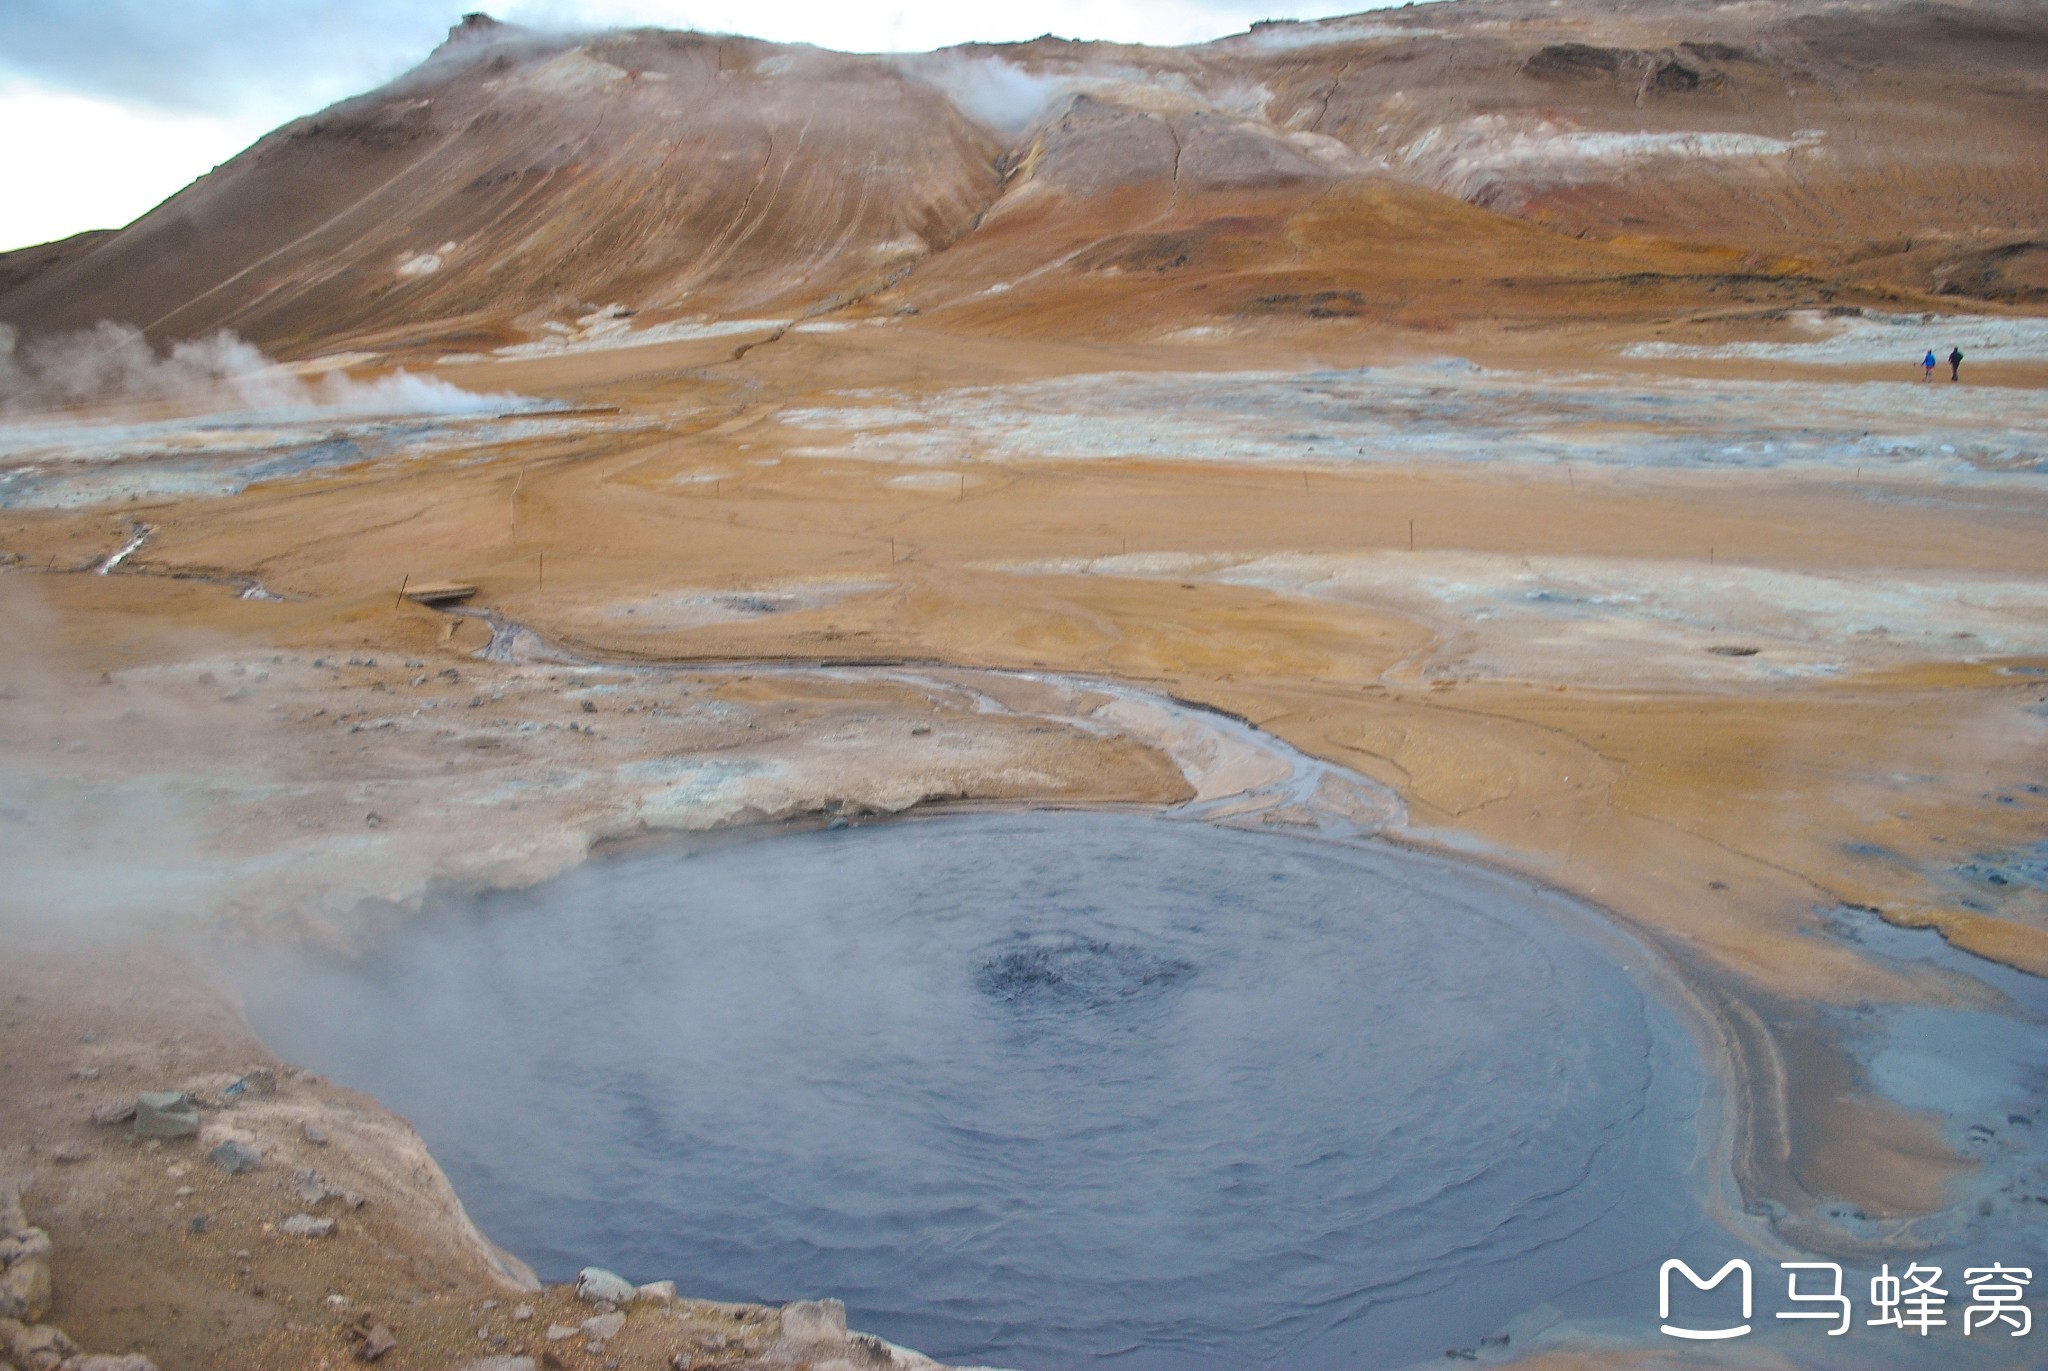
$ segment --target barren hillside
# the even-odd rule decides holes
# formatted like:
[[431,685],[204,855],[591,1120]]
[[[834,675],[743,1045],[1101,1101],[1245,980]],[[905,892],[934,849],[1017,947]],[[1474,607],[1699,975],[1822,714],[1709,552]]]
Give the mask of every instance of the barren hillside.
[[1725,301],[1774,305],[1939,295],[2025,305],[2048,297],[2048,11],[2020,0],[1694,5],[1453,0],[1314,23],[1274,23],[1206,46],[1160,49],[1055,40],[878,57],[656,30],[549,36],[472,16],[421,66],[395,83],[282,128],[126,229],[0,257],[0,318],[34,334],[122,318],[166,338],[230,327],[270,347],[474,348],[526,341],[608,309],[616,319],[791,317],[844,310],[945,312],[952,327],[1067,336],[1152,337],[1227,321],[1356,319],[1428,327],[1472,318],[1631,318]]

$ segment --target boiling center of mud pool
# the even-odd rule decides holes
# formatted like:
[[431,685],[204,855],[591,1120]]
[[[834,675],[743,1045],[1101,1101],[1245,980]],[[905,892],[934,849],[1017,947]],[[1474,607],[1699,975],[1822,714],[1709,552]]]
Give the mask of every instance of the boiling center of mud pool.
[[555,1280],[591,1263],[716,1299],[844,1298],[852,1324],[943,1359],[1017,1367],[1397,1367],[1566,1317],[1648,1323],[1659,1260],[1735,1253],[1734,1238],[1706,1219],[1702,1111],[1710,1089],[1677,1016],[1642,988],[1643,952],[1570,903],[1498,875],[1380,846],[1343,847],[1126,815],[1022,814],[922,821],[609,856],[531,891],[438,901],[362,959],[251,977],[251,1019],[282,1054],[372,1092],[416,1123],[484,1232]]

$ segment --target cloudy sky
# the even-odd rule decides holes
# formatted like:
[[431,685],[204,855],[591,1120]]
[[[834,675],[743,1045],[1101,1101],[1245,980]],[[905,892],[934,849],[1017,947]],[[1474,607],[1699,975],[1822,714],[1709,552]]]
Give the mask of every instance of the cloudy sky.
[[[282,122],[390,78],[423,58],[473,0],[0,0],[0,229],[0,251],[93,228],[121,226]],[[485,7],[500,19],[558,29],[641,24],[741,33],[857,51],[921,50],[965,41],[1026,39],[1040,34],[1159,43],[1200,41],[1240,31],[1259,18],[1318,17],[1376,7],[1393,0],[1030,0],[962,4],[956,0],[562,0],[486,0]]]

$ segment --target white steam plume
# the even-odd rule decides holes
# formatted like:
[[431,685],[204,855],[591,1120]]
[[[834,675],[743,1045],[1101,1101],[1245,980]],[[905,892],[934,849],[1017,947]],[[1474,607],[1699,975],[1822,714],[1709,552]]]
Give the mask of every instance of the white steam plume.
[[1273,93],[1261,84],[1235,80],[1211,84],[1178,72],[1152,72],[1113,61],[1098,60],[1064,64],[1053,70],[1033,71],[1004,58],[977,52],[949,50],[897,57],[900,70],[940,91],[964,114],[1004,137],[1013,138],[1061,111],[1074,95],[1091,94],[1135,108],[1151,110],[1205,110],[1256,119],[1264,118]]
[[1093,83],[1083,77],[1039,75],[1000,58],[947,51],[901,58],[904,68],[946,95],[964,113],[992,130],[1010,137],[1019,134],[1060,100]]
[[0,413],[115,403],[156,403],[188,413],[244,411],[275,415],[443,415],[495,412],[533,407],[532,402],[510,394],[481,394],[401,370],[372,381],[357,381],[338,369],[310,378],[273,363],[257,348],[229,331],[174,344],[162,353],[134,326],[105,320],[92,328],[19,345],[15,329],[0,323]]

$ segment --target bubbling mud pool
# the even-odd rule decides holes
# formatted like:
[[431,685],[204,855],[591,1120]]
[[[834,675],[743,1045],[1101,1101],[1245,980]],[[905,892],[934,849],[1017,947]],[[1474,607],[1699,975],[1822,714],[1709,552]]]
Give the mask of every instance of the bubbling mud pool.
[[844,1298],[853,1324],[943,1359],[1019,1367],[1397,1367],[1484,1345],[1490,1358],[1558,1320],[1649,1322],[1662,1258],[1723,1259],[1748,1248],[1722,1225],[1716,1086],[1642,948],[1572,901],[1505,876],[1380,844],[1332,844],[1129,814],[1023,813],[949,817],[612,854],[527,891],[438,897],[359,959],[265,967],[245,982],[251,1023],[285,1056],[367,1090],[415,1122],[483,1231],[557,1281],[589,1262],[715,1299]]

